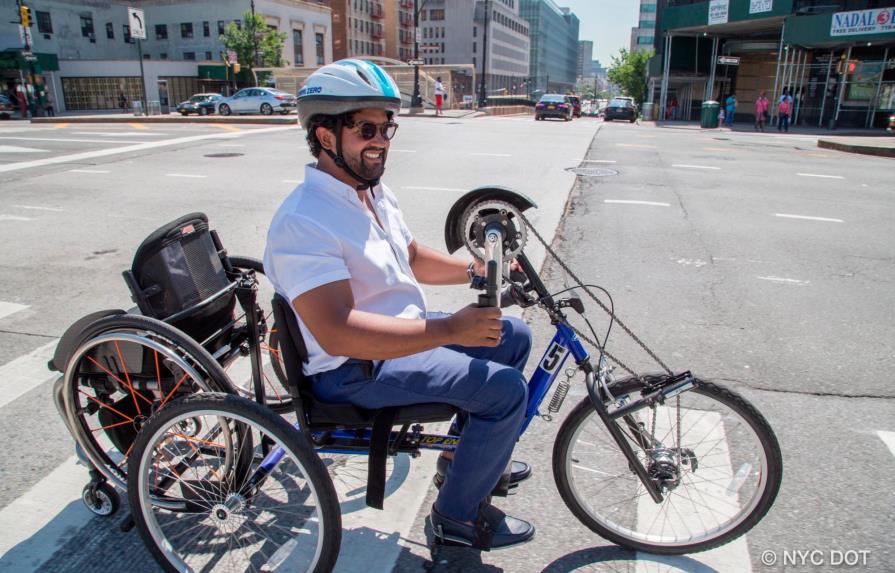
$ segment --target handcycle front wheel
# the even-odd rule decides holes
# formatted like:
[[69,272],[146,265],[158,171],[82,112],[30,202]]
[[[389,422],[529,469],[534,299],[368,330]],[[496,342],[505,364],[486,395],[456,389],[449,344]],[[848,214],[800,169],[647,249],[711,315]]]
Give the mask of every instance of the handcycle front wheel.
[[[570,412],[559,431],[553,450],[553,475],[564,502],[581,522],[604,538],[627,548],[658,554],[681,554],[702,551],[723,545],[747,532],[768,512],[777,494],[782,478],[782,456],[775,435],[764,417],[746,400],[734,392],[709,382],[694,379],[694,388],[653,407],[646,407],[616,421],[637,457],[663,495],[663,502],[655,503],[600,419],[587,396]],[[615,400],[606,404],[609,412],[640,398],[644,383],[629,377],[609,387]]]
[[[135,443],[128,483],[128,497],[137,529],[147,547],[165,571],[293,571],[324,572],[332,570],[338,556],[341,538],[341,519],[336,494],[325,468],[313,449],[291,425],[270,409],[237,395],[204,392],[172,402],[146,423]],[[181,430],[183,421],[201,420],[202,436],[187,436]],[[228,442],[216,438],[217,432],[226,430],[236,438]],[[228,466],[227,458],[241,461]]]

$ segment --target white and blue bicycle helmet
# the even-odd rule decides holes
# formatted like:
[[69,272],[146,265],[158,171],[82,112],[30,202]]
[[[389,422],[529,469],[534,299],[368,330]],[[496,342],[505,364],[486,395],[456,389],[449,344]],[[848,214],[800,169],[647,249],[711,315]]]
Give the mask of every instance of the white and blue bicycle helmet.
[[372,188],[379,183],[379,179],[366,179],[355,173],[347,164],[342,156],[341,129],[344,124],[346,113],[362,109],[377,108],[395,114],[401,110],[401,96],[397,84],[381,67],[369,61],[354,59],[344,59],[321,67],[309,76],[299,92],[297,105],[299,117],[302,127],[308,132],[310,128],[311,120],[316,116],[331,116],[335,118],[336,147],[335,153],[326,148],[322,149],[334,162],[340,168],[359,183],[357,189]]

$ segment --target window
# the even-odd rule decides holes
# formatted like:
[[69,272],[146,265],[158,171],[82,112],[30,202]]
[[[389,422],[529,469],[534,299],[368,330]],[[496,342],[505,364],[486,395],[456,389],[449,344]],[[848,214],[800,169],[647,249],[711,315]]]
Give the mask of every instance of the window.
[[125,43],[134,43],[134,39],[132,37],[130,33],[130,28],[129,24],[125,24],[122,26],[123,32],[123,39]]
[[205,37],[209,37],[210,35],[210,25],[208,21],[203,21],[203,36]]
[[652,36],[642,36],[637,38],[637,44],[640,45],[653,45],[654,43],[654,37]]
[[317,65],[324,65],[325,61],[324,48],[324,33],[315,33],[315,43],[316,49]]
[[473,37],[477,37],[477,27],[474,27],[473,30]]
[[151,59],[151,55],[147,53],[146,53],[144,54],[143,55],[143,59],[147,60]]
[[432,9],[428,12],[430,12],[430,20],[445,20],[445,14],[444,9]]
[[474,54],[477,53],[477,42],[473,42],[473,50],[472,50]]
[[94,35],[94,28],[92,16],[81,16],[80,19],[81,26],[82,36],[93,39]]
[[657,10],[657,5],[655,4],[644,4],[640,6],[640,12],[647,13],[655,13]]
[[210,51],[206,51],[205,54],[205,59],[206,61],[210,61],[213,59],[212,52]]
[[192,23],[181,23],[180,28],[181,26],[181,37],[186,39],[193,38],[193,27]]
[[163,60],[166,60],[168,57],[167,53],[163,52],[161,54],[160,52],[159,58]]
[[237,27],[237,29],[241,30],[242,28],[242,23],[240,19],[239,19],[234,20],[234,21]]
[[110,39],[114,39],[114,28],[113,24],[110,22],[106,24],[106,30],[107,38]]
[[35,11],[36,15],[38,27],[38,32],[46,34],[51,34],[53,33],[51,17],[49,12]]
[[195,52],[184,52],[183,57],[184,60],[194,60],[196,59],[195,54]]
[[293,61],[295,67],[304,67],[302,30],[292,30],[293,42]]
[[155,25],[155,36],[157,40],[163,40],[168,38],[167,26],[165,23],[160,25]]
[[656,20],[642,20],[642,18],[639,22],[639,27],[642,28],[649,28],[654,29],[656,24]]
[[225,22],[223,21],[217,21],[218,36],[219,35],[223,35],[225,32]]

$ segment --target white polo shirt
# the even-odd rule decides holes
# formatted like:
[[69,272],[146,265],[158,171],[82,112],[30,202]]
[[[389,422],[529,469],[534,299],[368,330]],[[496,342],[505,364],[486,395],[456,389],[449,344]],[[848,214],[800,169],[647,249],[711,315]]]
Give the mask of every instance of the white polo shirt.
[[[264,257],[265,273],[277,292],[291,301],[302,294],[325,284],[342,280],[349,280],[357,310],[395,317],[417,319],[425,318],[426,306],[425,296],[410,267],[408,248],[413,238],[405,223],[394,195],[382,183],[375,188],[371,200],[382,227],[359,199],[354,189],[310,164],[305,167],[305,180],[285,200],[275,214],[270,225]],[[298,320],[309,354],[309,362],[304,365],[304,373],[309,375],[334,369],[347,360],[346,356],[331,356],[323,350],[299,316]]]

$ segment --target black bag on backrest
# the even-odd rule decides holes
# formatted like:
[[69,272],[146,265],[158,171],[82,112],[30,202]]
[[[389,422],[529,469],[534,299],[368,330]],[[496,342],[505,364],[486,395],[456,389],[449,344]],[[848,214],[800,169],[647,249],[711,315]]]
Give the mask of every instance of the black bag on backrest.
[[[230,284],[208,225],[207,217],[202,213],[191,213],[164,225],[148,236],[138,248],[133,260],[132,273],[149,308],[141,310],[162,320],[200,304],[227,288]],[[193,312],[186,312],[182,317],[172,321],[173,325],[185,332],[200,343],[217,330],[232,322],[236,295],[231,291]]]

